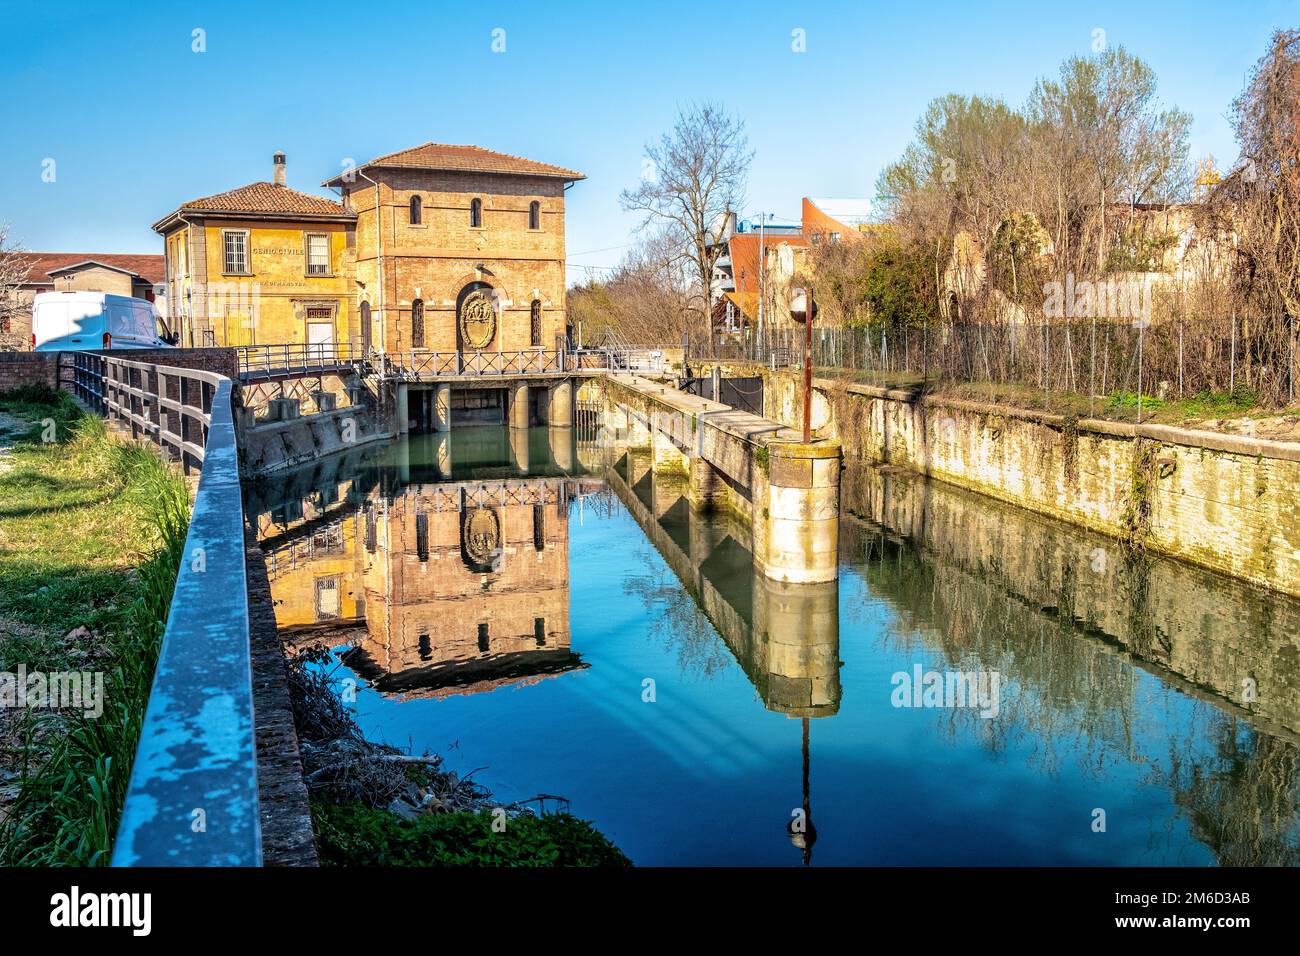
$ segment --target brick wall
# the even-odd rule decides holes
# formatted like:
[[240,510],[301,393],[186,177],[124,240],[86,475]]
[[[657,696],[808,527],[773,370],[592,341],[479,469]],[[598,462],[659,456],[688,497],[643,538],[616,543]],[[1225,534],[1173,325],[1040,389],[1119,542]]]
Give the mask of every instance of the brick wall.
[[123,350],[112,352],[113,356],[135,361],[188,369],[196,369],[218,373],[237,380],[239,371],[237,352],[232,348],[214,347],[206,348]]
[[[121,350],[111,353],[116,357],[126,358],[133,361],[148,362],[188,369],[199,369],[218,373],[234,379],[238,378],[238,360],[236,351],[226,348],[208,348],[204,349],[175,349]],[[0,352],[0,393],[29,385],[44,384],[54,388],[58,385],[60,352]]]
[[58,353],[18,352],[1,352],[0,357],[0,393],[9,391],[26,386],[43,384],[55,388],[57,381]]
[[[424,348],[450,352],[457,348],[457,302],[463,290],[473,283],[483,283],[496,295],[500,311],[496,331],[485,351],[530,349],[532,301],[540,302],[540,347],[553,350],[566,329],[564,191],[560,180],[498,174],[384,170],[376,173],[380,180],[385,307],[383,344],[389,352],[412,349],[412,301],[421,300],[425,314]],[[373,309],[377,303],[379,282],[376,231],[375,188],[364,185],[352,187],[347,203],[357,212],[355,277],[364,287]],[[414,226],[409,221],[410,199],[417,194],[422,200],[422,223]],[[482,227],[470,226],[470,205],[477,197],[482,203]],[[540,204],[540,229],[529,229],[529,208],[534,201]]]

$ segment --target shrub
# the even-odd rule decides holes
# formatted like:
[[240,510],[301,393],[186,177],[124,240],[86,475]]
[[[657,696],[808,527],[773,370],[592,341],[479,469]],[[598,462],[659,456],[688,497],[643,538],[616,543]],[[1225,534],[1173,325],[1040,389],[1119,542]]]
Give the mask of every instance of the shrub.
[[509,819],[503,832],[493,832],[491,813],[426,814],[413,820],[403,819],[385,809],[368,808],[356,803],[342,804],[314,803],[312,813],[322,866],[554,866],[577,867],[603,866],[624,867],[632,865],[625,855],[588,822],[564,813],[539,816],[521,815]]

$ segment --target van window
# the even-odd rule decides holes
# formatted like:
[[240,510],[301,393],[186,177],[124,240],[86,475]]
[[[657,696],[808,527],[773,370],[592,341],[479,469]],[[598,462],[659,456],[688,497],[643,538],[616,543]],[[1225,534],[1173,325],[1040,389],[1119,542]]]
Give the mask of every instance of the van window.
[[109,325],[108,330],[114,337],[121,336],[128,336],[134,334],[135,328],[130,305],[113,303],[108,306],[109,318]]
[[157,329],[152,308],[147,304],[132,304],[135,316],[134,330],[135,334],[147,339],[152,340],[157,337]]

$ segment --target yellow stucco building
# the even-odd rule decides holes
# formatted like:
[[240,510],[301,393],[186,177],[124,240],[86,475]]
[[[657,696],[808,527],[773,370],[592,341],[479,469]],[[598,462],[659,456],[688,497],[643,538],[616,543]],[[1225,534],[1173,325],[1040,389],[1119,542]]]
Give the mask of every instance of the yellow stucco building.
[[284,185],[284,155],[276,153],[274,182],[261,182],[185,203],[152,226],[163,237],[167,268],[168,308],[182,346],[245,345],[276,343],[331,343],[351,341],[357,333],[354,302],[354,214],[335,201],[293,190]]

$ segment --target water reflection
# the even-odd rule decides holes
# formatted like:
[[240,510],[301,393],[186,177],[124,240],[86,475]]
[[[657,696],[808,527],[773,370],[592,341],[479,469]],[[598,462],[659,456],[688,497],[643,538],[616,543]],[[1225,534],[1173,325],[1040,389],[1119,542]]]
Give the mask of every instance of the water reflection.
[[[469,428],[358,452],[246,490],[246,512],[258,526],[285,645],[333,647],[366,687],[365,721],[419,747],[442,748],[452,739],[503,774],[496,786],[564,793],[639,862],[778,863],[817,862],[1194,863],[1293,865],[1300,861],[1300,610],[1295,603],[1172,561],[1126,558],[1112,541],[903,474],[862,467],[844,473],[840,581],[827,585],[781,585],[755,572],[746,526],[730,515],[692,511],[681,478],[654,472],[649,454],[576,440],[573,430]],[[890,706],[890,674],[915,666],[999,673],[1002,700],[996,720],[966,708],[902,712]],[[1107,834],[1091,833],[1088,813],[1101,806],[1111,815]],[[728,824],[703,831],[690,821],[721,814]],[[653,707],[643,697],[647,677],[660,688]],[[437,697],[402,712],[389,704]]]
[[603,481],[574,473],[573,433],[483,428],[422,437],[378,453],[365,453],[330,461],[283,481],[258,485],[250,493],[247,511],[256,516],[282,635],[295,647],[351,645],[343,661],[381,693],[434,698],[526,684],[586,667],[572,648],[569,624],[568,510],[570,503],[602,488]]
[[[654,472],[648,452],[624,451],[606,474],[612,490],[682,585],[679,604],[689,601],[701,609],[711,628],[687,623],[690,615],[668,607],[668,640],[688,637],[711,644],[717,631],[769,710],[797,717],[824,717],[837,713],[840,701],[838,584],[792,585],[771,580],[755,568],[748,542],[752,539],[743,521],[729,514],[704,514],[689,507],[684,477]],[[668,594],[661,588],[653,597],[664,599]]]
[[[901,654],[935,653],[946,666],[996,669],[1013,688],[997,721],[980,721],[968,713],[952,712],[944,734],[963,718],[997,752],[1028,745],[1040,770],[1057,773],[1064,755],[1079,761],[1084,773],[1101,778],[1117,766],[1141,767],[1148,784],[1166,789],[1191,831],[1221,865],[1297,865],[1300,857],[1300,605],[1179,562],[1124,554],[1113,541],[1052,521],[998,506],[952,487],[890,470],[857,467],[846,474],[844,500],[843,557],[860,569],[872,592],[890,601],[898,615],[884,639]],[[1182,724],[1163,724],[1146,674],[1187,699],[1189,716]]]

